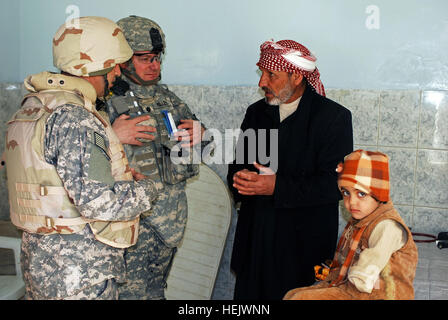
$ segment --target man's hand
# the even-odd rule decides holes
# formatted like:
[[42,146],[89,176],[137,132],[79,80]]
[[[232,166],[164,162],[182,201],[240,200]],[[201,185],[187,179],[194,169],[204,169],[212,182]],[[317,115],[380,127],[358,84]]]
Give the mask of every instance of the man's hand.
[[151,126],[139,125],[137,124],[141,122],[150,119],[150,115],[145,115],[129,119],[131,117],[128,115],[122,115],[116,119],[112,125],[114,131],[122,144],[127,144],[141,146],[144,144],[140,141],[136,139],[139,138],[145,139],[153,141],[155,138],[155,136],[144,132],[156,132],[156,128]]
[[246,169],[236,172],[233,177],[234,182],[233,185],[238,191],[241,195],[272,195],[274,192],[276,179],[276,175],[271,169],[254,162],[254,166],[260,171],[260,174]]
[[174,135],[179,141],[183,141],[186,142],[181,145],[182,148],[190,147],[199,143],[202,141],[202,136],[205,130],[201,125],[199,121],[188,119],[190,120],[179,120],[183,123],[176,127],[181,131],[177,131]]

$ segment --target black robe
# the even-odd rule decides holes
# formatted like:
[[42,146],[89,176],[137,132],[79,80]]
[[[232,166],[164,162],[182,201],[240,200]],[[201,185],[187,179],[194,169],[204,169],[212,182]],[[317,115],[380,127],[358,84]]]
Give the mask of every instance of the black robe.
[[[308,84],[296,111],[280,123],[279,107],[267,105],[263,99],[248,107],[241,129],[278,129],[278,166],[275,189],[273,196],[241,196],[233,186],[233,175],[238,171],[246,168],[252,171],[258,171],[246,159],[244,164],[233,163],[229,165],[227,180],[236,202],[241,201],[232,254],[231,267],[236,274],[235,299],[281,299],[288,290],[313,284],[314,280],[314,266],[333,258],[338,234],[338,203],[341,198],[337,185],[336,166],[353,148],[352,120],[350,111],[333,101],[319,95]],[[247,141],[240,137],[239,144],[243,142],[246,152],[248,147]],[[257,155],[257,162],[268,167],[269,163],[260,162]],[[257,133],[257,153],[259,137]]]

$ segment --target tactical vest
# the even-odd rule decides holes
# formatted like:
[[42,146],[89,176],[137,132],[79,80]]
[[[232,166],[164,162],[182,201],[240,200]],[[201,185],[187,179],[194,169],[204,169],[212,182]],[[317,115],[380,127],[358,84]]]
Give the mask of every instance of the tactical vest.
[[82,107],[93,114],[104,125],[109,143],[107,151],[111,163],[112,173],[115,181],[129,181],[133,180],[122,145],[110,126],[96,111],[92,103],[96,98],[96,93],[88,82],[79,78],[69,77],[58,74],[43,73],[28,77],[25,81],[25,85],[28,90],[33,92],[24,97],[21,108],[16,112],[8,123],[5,154],[7,163],[7,178],[9,197],[11,222],[19,228],[31,233],[46,235],[57,234],[70,234],[80,232],[88,223],[96,239],[108,245],[119,248],[125,248],[133,245],[137,242],[139,218],[129,221],[118,221],[114,222],[89,220],[81,216],[69,196],[54,166],[47,163],[44,158],[45,125],[52,112],[59,107],[67,104]]
[[[171,139],[164,116],[163,111],[171,112],[176,126],[179,122],[180,118],[174,106],[164,101],[158,101],[154,98],[150,97],[135,97],[133,92],[129,91],[126,96],[115,96],[109,101],[113,111],[118,115],[127,114],[133,117],[144,115],[150,115],[150,119],[139,124],[155,127],[157,129],[156,140],[152,141],[141,139],[143,146],[130,146],[133,155],[129,158],[132,167],[149,177],[150,179],[172,185],[183,181],[199,173],[199,164],[192,164],[192,150],[182,150],[178,147],[179,141]],[[177,152],[173,155],[178,157],[182,161],[176,162],[172,161],[173,152]]]

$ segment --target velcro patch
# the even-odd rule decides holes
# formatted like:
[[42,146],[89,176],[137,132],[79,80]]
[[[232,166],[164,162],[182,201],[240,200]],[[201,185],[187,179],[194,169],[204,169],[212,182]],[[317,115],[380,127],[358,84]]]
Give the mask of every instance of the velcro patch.
[[94,141],[95,145],[101,149],[107,156],[107,150],[105,140],[103,136],[102,136],[96,132],[94,132]]

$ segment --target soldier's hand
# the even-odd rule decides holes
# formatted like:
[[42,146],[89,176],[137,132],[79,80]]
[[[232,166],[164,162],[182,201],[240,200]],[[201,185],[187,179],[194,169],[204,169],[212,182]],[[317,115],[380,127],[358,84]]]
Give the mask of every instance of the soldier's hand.
[[140,141],[136,139],[138,138],[145,139],[153,141],[155,138],[155,136],[144,132],[156,132],[156,128],[151,126],[141,125],[138,124],[151,118],[149,115],[145,115],[129,119],[131,116],[123,114],[115,120],[112,126],[113,129],[122,144],[127,144],[141,146],[144,144]]
[[205,130],[202,126],[200,122],[196,120],[189,119],[187,120],[180,120],[181,124],[177,128],[182,131],[175,132],[174,136],[180,141],[186,142],[180,146],[184,148],[186,147],[190,147],[199,143],[202,141],[202,136]]
[[147,178],[149,178],[143,174],[136,171],[135,169],[131,168],[131,172],[135,181],[139,181]]

